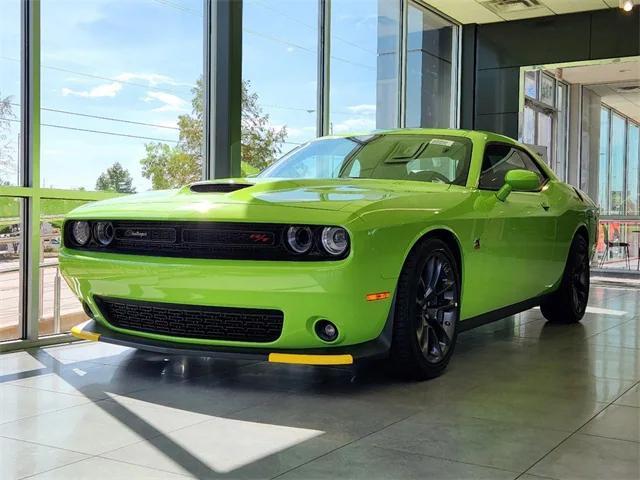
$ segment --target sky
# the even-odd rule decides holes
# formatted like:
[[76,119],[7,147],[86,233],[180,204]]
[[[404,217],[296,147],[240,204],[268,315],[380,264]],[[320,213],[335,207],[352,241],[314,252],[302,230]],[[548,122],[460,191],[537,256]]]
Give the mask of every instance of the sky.
[[[203,35],[202,0],[43,0],[42,5],[42,107],[41,180],[44,187],[92,190],[99,175],[117,160],[129,170],[139,192],[151,189],[150,182],[142,177],[140,161],[145,155],[145,144],[156,140],[174,144],[178,139],[177,117],[191,111],[191,91],[203,68]],[[243,20],[243,76],[259,96],[259,102],[273,127],[286,126],[288,134],[282,153],[315,136],[317,69],[317,0],[245,0]],[[378,0],[332,0],[331,124],[334,133],[375,129]],[[19,0],[0,0],[0,97],[11,96],[14,104],[19,103]],[[19,124],[13,122],[12,138],[17,145]],[[4,171],[3,176],[15,182],[16,173]],[[19,116],[19,105],[14,105],[14,115]]]

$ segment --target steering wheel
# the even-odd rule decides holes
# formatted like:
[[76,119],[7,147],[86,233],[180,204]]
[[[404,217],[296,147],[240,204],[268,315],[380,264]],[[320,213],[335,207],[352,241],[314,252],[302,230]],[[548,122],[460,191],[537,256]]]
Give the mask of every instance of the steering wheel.
[[452,182],[447,177],[440,173],[435,171],[426,170],[424,171],[417,172],[410,175],[418,178],[422,181],[427,181],[431,182],[433,181],[437,181],[448,184]]

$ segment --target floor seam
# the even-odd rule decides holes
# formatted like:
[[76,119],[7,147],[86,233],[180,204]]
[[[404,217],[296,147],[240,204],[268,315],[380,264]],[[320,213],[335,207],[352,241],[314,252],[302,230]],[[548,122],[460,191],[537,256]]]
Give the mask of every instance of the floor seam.
[[373,447],[394,452],[402,453],[424,457],[442,460],[473,466],[487,468],[515,474],[519,474],[518,471],[511,470],[501,467],[490,465],[470,462],[448,457],[434,455],[417,452],[410,451],[392,447],[376,445],[372,445]]
[[608,436],[604,435],[585,432],[576,432],[577,435],[582,435],[600,438],[611,440],[621,441],[636,444],[640,444],[640,439],[638,440],[632,440],[615,437]]
[[87,457],[95,456],[94,455],[62,447],[49,445],[50,444],[45,444],[31,440],[17,439],[18,438],[9,437],[5,435],[0,435],[0,438],[21,442],[33,445],[60,450],[64,451],[83,455]]
[[145,468],[159,472],[182,476],[186,478],[193,478],[193,476],[189,474],[181,473],[176,473],[176,472],[160,468],[136,463],[129,461],[102,456],[105,454],[100,454],[93,457],[103,459],[108,461],[112,461],[129,465],[141,468]]
[[311,459],[308,460],[298,465],[276,475],[270,478],[272,480],[280,477],[290,472],[300,468],[310,463],[326,456],[338,450],[346,447],[354,443],[370,436],[394,425],[408,419],[417,414],[418,413],[413,413],[408,415],[365,435],[354,439],[342,445]]
[[76,464],[83,461],[90,460],[90,459],[95,457],[94,455],[90,455],[85,458],[84,458],[62,465],[46,469],[42,471],[35,473],[22,477],[20,477],[20,480],[22,480],[35,477],[35,476],[44,474],[45,473],[57,470],[72,465]]

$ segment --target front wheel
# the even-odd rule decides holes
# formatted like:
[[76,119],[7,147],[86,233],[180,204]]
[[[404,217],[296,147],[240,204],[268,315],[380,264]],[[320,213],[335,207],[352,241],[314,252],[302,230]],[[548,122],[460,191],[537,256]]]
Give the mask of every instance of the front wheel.
[[554,323],[575,323],[580,321],[585,314],[588,300],[590,283],[590,270],[587,240],[581,235],[577,235],[572,243],[560,286],[556,291],[545,298],[541,303],[541,312],[548,321]]
[[450,248],[445,242],[435,238],[423,241],[414,248],[405,263],[399,279],[396,299],[393,334],[390,357],[394,372],[401,376],[416,379],[426,379],[436,377],[444,371],[453,353],[457,337],[457,327],[460,309],[460,282],[457,261]]

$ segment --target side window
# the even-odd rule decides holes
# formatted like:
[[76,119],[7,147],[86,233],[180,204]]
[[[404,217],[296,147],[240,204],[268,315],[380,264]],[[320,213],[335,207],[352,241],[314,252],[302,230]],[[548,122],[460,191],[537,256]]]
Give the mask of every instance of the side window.
[[526,169],[532,171],[538,175],[540,186],[546,181],[547,177],[536,162],[536,161],[532,159],[530,155],[525,152],[519,149],[518,152],[522,158],[526,167]]
[[489,190],[497,190],[502,187],[507,172],[517,169],[523,169],[532,171],[537,174],[540,180],[541,185],[545,179],[545,176],[535,162],[524,152],[508,145],[498,144],[491,144],[486,147],[479,182],[479,188]]
[[510,146],[498,144],[490,144],[485,149],[484,157],[479,182],[479,188],[490,190],[497,190],[501,188],[504,183],[504,179],[507,172],[513,170],[526,168],[524,161],[516,149],[511,148]]

